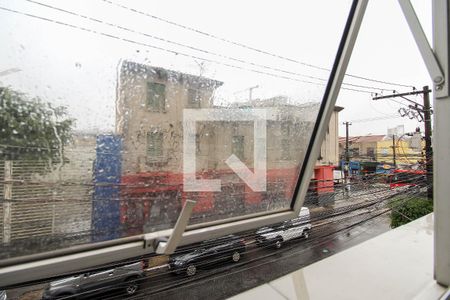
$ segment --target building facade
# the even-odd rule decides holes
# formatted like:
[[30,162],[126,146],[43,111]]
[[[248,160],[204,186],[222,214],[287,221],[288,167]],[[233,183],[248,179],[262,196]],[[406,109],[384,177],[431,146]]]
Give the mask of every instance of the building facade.
[[[422,142],[422,147],[414,147],[412,144],[412,139],[404,136],[400,138],[395,136],[394,138],[389,135],[369,135],[367,136],[357,136],[349,137],[349,155],[352,160],[374,161],[382,163],[394,163],[394,148],[395,150],[395,163],[403,165],[413,165],[423,160],[422,148],[424,150],[424,142]],[[341,159],[345,159],[345,146],[346,144],[345,137],[339,137],[339,151]]]
[[[206,78],[126,61],[120,67],[118,82],[116,114],[116,132],[122,139],[122,191],[123,199],[127,199],[122,207],[122,223],[136,223],[156,229],[159,224],[166,224],[176,220],[183,201],[189,198],[198,200],[194,212],[201,217],[201,221],[227,216],[287,207],[290,201],[299,170],[303,161],[318,109],[318,103],[306,102],[301,105],[293,105],[283,96],[217,106],[214,101],[215,90],[222,86],[222,82]],[[254,151],[253,122],[220,121],[216,122],[197,122],[195,138],[196,166],[196,178],[220,179],[222,184],[222,192],[183,192],[183,109],[203,109],[201,108],[229,109],[270,108],[273,120],[267,120],[267,140],[272,141],[267,146],[267,192],[254,192],[228,167],[226,160],[232,154],[236,155],[249,169],[253,170]],[[333,114],[318,162],[319,165],[338,165],[338,112],[343,108],[336,108]]]

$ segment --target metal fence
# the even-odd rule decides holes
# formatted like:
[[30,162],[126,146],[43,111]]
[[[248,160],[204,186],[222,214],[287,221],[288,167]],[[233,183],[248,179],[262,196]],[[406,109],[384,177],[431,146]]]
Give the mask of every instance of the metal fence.
[[3,244],[9,243],[16,240],[29,239],[41,236],[55,236],[66,234],[85,232],[90,230],[91,214],[92,185],[81,182],[71,182],[60,180],[64,173],[70,171],[71,164],[58,169],[49,168],[45,161],[18,160],[0,161],[0,196],[3,202],[0,208],[0,225],[2,230],[0,238]]

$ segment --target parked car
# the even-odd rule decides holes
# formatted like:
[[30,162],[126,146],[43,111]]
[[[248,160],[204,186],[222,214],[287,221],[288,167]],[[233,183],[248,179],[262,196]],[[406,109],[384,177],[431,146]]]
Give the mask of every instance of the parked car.
[[308,208],[302,207],[298,218],[291,220],[286,221],[279,225],[259,228],[256,232],[255,238],[257,245],[262,247],[273,246],[278,249],[282,247],[283,243],[290,240],[303,237],[308,239],[310,231],[312,227],[310,221],[310,213]]
[[143,262],[137,262],[135,263],[129,264],[96,272],[91,272],[65,278],[51,282],[47,288],[44,291],[42,299],[55,299],[77,297],[75,298],[91,297],[95,294],[105,293],[109,291],[122,289],[128,295],[132,295],[136,293],[139,287],[140,280],[144,277]]
[[169,260],[169,268],[176,274],[182,274],[184,273],[189,276],[192,276],[196,274],[198,268],[206,268],[220,263],[233,262],[238,262],[241,258],[242,254],[246,251],[245,241],[237,235],[229,235],[217,239],[209,240],[203,242],[193,251],[186,253],[172,256]]

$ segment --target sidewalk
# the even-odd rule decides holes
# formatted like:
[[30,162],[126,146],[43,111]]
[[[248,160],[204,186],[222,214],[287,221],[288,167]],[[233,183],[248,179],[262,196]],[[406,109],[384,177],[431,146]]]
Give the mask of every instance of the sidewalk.
[[289,299],[309,299],[313,300],[332,299],[341,300],[364,299],[393,299],[397,300],[422,299],[437,299],[446,292],[445,288],[437,284],[433,278],[433,213],[353,247],[268,283],[230,298],[231,300],[264,299],[282,300]]

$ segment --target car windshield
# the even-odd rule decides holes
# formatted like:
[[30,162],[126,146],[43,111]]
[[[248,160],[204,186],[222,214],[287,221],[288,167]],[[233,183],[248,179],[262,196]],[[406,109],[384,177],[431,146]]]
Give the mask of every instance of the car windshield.
[[[175,1],[161,1],[156,5],[141,1],[39,1],[24,0],[1,3],[0,37],[6,47],[2,47],[0,58],[0,193],[1,259],[150,233],[173,227],[186,200],[196,201],[189,224],[199,224],[255,214],[263,214],[290,209],[300,173],[307,159],[308,148],[318,118],[331,70],[352,1],[288,1],[282,3],[268,2],[239,2]],[[326,158],[330,163],[339,164],[336,154]],[[337,131],[334,125],[328,132]]]

